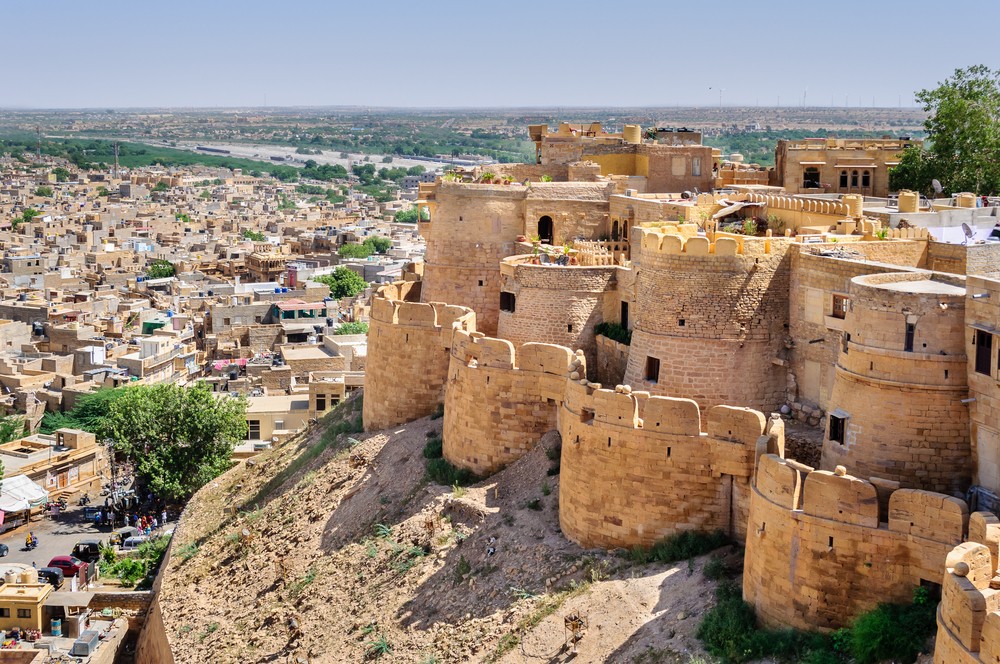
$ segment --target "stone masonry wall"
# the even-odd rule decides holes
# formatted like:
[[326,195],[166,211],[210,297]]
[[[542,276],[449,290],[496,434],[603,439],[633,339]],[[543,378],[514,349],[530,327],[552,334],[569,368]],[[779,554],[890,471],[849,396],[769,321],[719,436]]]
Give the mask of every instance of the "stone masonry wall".
[[[653,229],[633,229],[633,256],[636,260],[636,297],[632,339],[625,382],[650,393],[695,399],[703,409],[728,402],[771,411],[785,401],[785,371],[773,361],[783,356],[788,317],[789,243],[785,238],[758,238],[736,239],[719,236],[713,244],[705,237],[684,238],[678,235],[661,235]],[[651,357],[659,360],[659,372],[654,381],[645,379]]]
[[515,300],[514,312],[501,311],[499,315],[498,337],[512,341],[516,346],[529,342],[550,343],[583,350],[592,372],[596,372],[597,357],[594,327],[604,321],[618,318],[617,272],[624,270],[616,266],[597,267],[536,265],[518,262],[516,258],[506,260],[501,267],[501,291],[514,294]]
[[942,596],[937,615],[938,627],[934,653],[934,664],[975,664],[1000,662],[1000,588],[993,587],[997,568],[997,552],[1000,539],[1000,523],[994,514],[986,512],[976,512],[970,517],[969,541],[954,548],[947,556],[942,589]]
[[[789,354],[789,375],[787,401],[827,410],[833,386],[835,366],[840,351],[844,320],[833,316],[833,295],[847,296],[851,279],[859,275],[912,270],[909,266],[873,262],[865,260],[863,255],[855,258],[841,258],[811,253],[814,245],[793,245],[791,252],[791,270],[789,302],[789,333],[793,346]],[[873,243],[852,243],[852,252],[856,246],[863,248]],[[915,245],[912,241],[888,244]]]
[[[565,535],[582,546],[607,548],[649,545],[666,536],[684,530],[724,530],[738,539],[745,534],[749,482],[756,446],[765,431],[766,418],[759,411],[718,405],[707,412],[707,432],[702,432],[699,405],[692,400],[655,397],[642,393],[598,389],[584,381],[570,381],[560,416],[562,447],[560,479],[560,525]],[[776,428],[775,435],[784,437]]]
[[[845,332],[851,336],[845,351],[840,352],[830,407],[831,417],[846,418],[843,442],[831,440],[829,421],[823,448],[822,468],[829,469],[841,464],[860,477],[876,477],[899,482],[904,487],[963,494],[972,480],[972,454],[969,441],[968,406],[961,402],[968,394],[964,320],[965,286],[963,278],[929,273],[899,273],[854,277],[850,287],[850,306],[845,321]],[[914,326],[912,352],[903,348],[908,324]]]
[[[968,405],[971,424],[971,443],[974,462],[974,483],[1000,495],[1000,379],[1000,336],[996,332],[1000,315],[1000,280],[971,276],[967,279],[965,347],[969,361],[968,376],[970,395],[976,399]],[[976,338],[983,334],[990,334],[992,338],[991,355],[988,370],[984,373],[977,372],[975,363],[977,355]]]
[[474,331],[476,323],[475,313],[466,308],[438,303],[426,304],[404,301],[420,292],[418,282],[398,282],[381,288],[373,299],[368,334],[368,356],[365,374],[365,397],[363,407],[363,417],[366,430],[375,430],[396,425],[429,415],[443,402],[453,329]]
[[529,451],[543,434],[556,428],[557,406],[563,399],[566,382],[571,371],[584,366],[568,348],[538,343],[526,343],[516,350],[510,341],[483,337],[480,333],[470,333],[456,329],[453,339],[445,398],[443,433],[443,453],[448,462],[483,476],[497,472]]
[[597,354],[596,379],[600,383],[617,385],[623,383],[627,362],[629,346],[615,341],[602,335],[596,335]]
[[743,582],[744,599],[753,606],[760,622],[766,626],[828,631],[850,624],[853,618],[883,602],[908,602],[921,581],[938,582],[947,553],[965,537],[969,521],[968,508],[963,500],[932,492],[898,489],[887,496],[871,483],[851,476],[820,471],[768,454],[760,457],[751,493]]

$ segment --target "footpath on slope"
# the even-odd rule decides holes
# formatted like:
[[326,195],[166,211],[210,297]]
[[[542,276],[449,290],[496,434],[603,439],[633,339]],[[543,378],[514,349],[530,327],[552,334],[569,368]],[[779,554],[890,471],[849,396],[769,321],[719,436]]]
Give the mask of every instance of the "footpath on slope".
[[[700,615],[712,605],[714,584],[700,574],[706,558],[674,565],[636,565],[614,552],[582,549],[564,538],[558,527],[559,474],[550,475],[558,457],[559,435],[550,431],[531,453],[501,472],[468,488],[444,487],[428,481],[423,450],[428,438],[440,436],[442,421],[427,418],[390,430],[365,434],[347,432],[360,424],[361,399],[355,396],[302,437],[241,464],[198,492],[185,511],[165,573],[160,601],[175,662],[447,662],[688,662],[704,654],[694,636]],[[575,650],[566,644],[565,617],[576,614],[588,623]]]

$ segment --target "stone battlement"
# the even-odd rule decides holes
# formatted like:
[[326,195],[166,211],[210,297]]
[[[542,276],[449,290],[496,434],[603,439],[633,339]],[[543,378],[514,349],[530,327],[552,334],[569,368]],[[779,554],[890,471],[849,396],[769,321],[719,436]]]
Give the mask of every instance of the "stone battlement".
[[976,512],[970,518],[969,541],[954,548],[947,556],[942,589],[942,597],[937,616],[938,628],[934,656],[934,664],[975,664],[1000,661],[1000,580],[996,576],[1000,535],[1000,520],[990,512]]
[[366,430],[385,428],[430,415],[443,401],[453,329],[472,331],[476,330],[476,314],[469,308],[435,302],[425,304],[404,299],[418,297],[420,293],[419,282],[397,282],[380,288],[373,297],[369,325],[363,418]]
[[745,533],[749,484],[757,444],[771,439],[770,448],[783,449],[783,425],[779,418],[769,422],[760,411],[726,406],[709,408],[703,432],[700,408],[693,400],[653,396],[623,388],[608,390],[584,381],[569,381],[559,423],[563,441],[560,480],[560,524],[565,535],[584,546],[616,547],[647,546],[666,536],[684,530],[722,530],[738,538]]
[[685,237],[679,234],[659,232],[658,228],[639,228],[633,231],[639,235],[639,243],[643,254],[662,254],[676,256],[706,257],[711,256],[721,258],[737,256],[760,256],[770,254],[780,246],[783,250],[788,241],[783,238],[753,237],[724,233],[715,233],[713,242],[708,236]]
[[880,480],[868,481],[842,473],[816,470],[773,454],[761,455],[751,491],[743,597],[753,605],[761,622],[769,626],[830,630],[849,624],[851,619],[883,602],[908,602],[915,586],[937,582],[948,551],[963,540],[969,528],[969,509],[963,500],[942,494],[914,489],[898,489],[895,483]]
[[443,429],[443,453],[449,462],[481,475],[494,473],[529,451],[544,433],[556,428],[557,405],[564,397],[567,379],[586,371],[585,360],[565,347],[539,343],[526,343],[516,348],[510,341],[486,337],[478,333],[456,329],[453,336],[445,397],[445,413]]

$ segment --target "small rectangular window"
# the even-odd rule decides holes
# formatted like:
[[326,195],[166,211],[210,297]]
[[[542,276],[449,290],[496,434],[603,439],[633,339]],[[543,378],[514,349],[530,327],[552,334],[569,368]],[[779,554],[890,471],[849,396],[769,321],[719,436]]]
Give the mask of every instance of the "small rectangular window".
[[0,608],[0,617],[5,618],[9,618],[10,616],[10,609],[8,608]]
[[17,609],[17,618],[31,618],[31,609]]
[[326,410],[326,394],[317,394],[316,399],[316,408],[319,413]]
[[849,300],[847,296],[838,294],[832,294],[832,306],[831,317],[843,320],[846,318],[846,313],[848,308]]
[[261,431],[261,424],[259,420],[250,420],[248,424],[248,440],[259,440]]
[[842,170],[840,173],[839,184],[840,188],[848,188],[848,174],[846,170]]
[[500,309],[501,311],[513,313],[516,307],[516,297],[513,293],[500,291]]
[[692,176],[701,176],[701,157],[692,157]]
[[975,343],[976,347],[975,362],[975,371],[980,374],[987,375],[992,375],[992,342],[993,336],[991,333],[981,330],[976,330]]
[[863,171],[862,176],[862,187],[871,187],[871,178],[870,171]]
[[658,378],[660,370],[660,359],[653,357],[647,357],[645,371],[645,381],[654,383],[658,382]]
[[905,328],[904,347],[904,352],[913,352],[915,331],[915,323],[907,323]]
[[829,418],[829,440],[842,444],[844,444],[846,424],[846,418],[837,416],[831,414]]

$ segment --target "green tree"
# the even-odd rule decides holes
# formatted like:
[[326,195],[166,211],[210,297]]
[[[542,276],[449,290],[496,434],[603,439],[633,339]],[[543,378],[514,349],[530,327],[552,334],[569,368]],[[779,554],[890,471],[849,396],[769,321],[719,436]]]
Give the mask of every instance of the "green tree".
[[138,385],[127,387],[121,396],[114,400],[100,430],[99,437],[112,441],[116,451],[133,464],[137,479],[157,495],[173,500],[182,500],[229,468],[234,445],[245,438],[248,430],[245,398],[217,397],[205,383],[200,382],[185,388],[174,384]]
[[40,429],[42,433],[50,434],[61,428],[70,428],[79,429],[97,434],[114,401],[121,396],[126,388],[107,388],[93,392],[87,393],[78,397],[73,408],[69,411],[64,413],[54,412],[46,412],[43,417]]
[[266,237],[263,233],[250,229],[245,229],[242,234],[243,238],[256,242],[264,242],[268,239]]
[[52,172],[56,177],[58,182],[66,182],[69,180],[70,172],[66,169],[62,167],[56,167]]
[[99,186],[97,190],[97,195],[100,197],[104,197],[108,196],[110,192],[107,188],[103,186]]
[[18,226],[24,223],[28,223],[34,218],[42,214],[40,211],[30,208],[24,211],[20,217],[15,217],[12,221],[12,229],[17,230]]
[[165,192],[170,189],[169,185],[164,182],[160,181],[154,187],[152,191],[155,192]]
[[373,236],[366,239],[363,244],[369,247],[371,253],[378,254],[385,254],[392,246],[392,241],[388,238],[381,236]]
[[147,268],[146,273],[147,278],[152,279],[156,279],[170,277],[174,276],[176,272],[174,266],[168,261],[161,259],[156,259],[151,262]]
[[367,285],[363,278],[355,272],[345,267],[337,267],[332,274],[315,277],[311,280],[328,285],[330,289],[330,296],[338,300],[347,297],[352,297],[363,291]]
[[53,187],[45,186],[38,186],[34,191],[34,195],[41,197],[48,198],[53,197],[54,193]]
[[369,327],[368,323],[354,321],[341,324],[333,333],[335,335],[343,335],[366,334],[368,333]]
[[394,217],[394,221],[400,223],[416,223],[418,219],[418,212],[416,208],[412,208],[408,210],[401,210],[396,213]]
[[[5,444],[18,439],[25,435],[25,422],[23,418],[15,415],[7,415],[5,416],[0,416],[0,444]],[[2,477],[2,470],[0,470],[0,477]]]
[[338,250],[338,254],[343,257],[354,258],[368,258],[373,252],[371,246],[362,244],[343,244]]
[[891,174],[890,186],[895,189],[908,188],[929,193],[931,179],[937,178],[947,193],[968,191],[980,194],[994,194],[1000,191],[1000,70],[994,71],[981,64],[965,69],[957,69],[952,76],[931,90],[922,90],[915,95],[929,117],[925,121],[929,145],[925,152],[910,148]]

